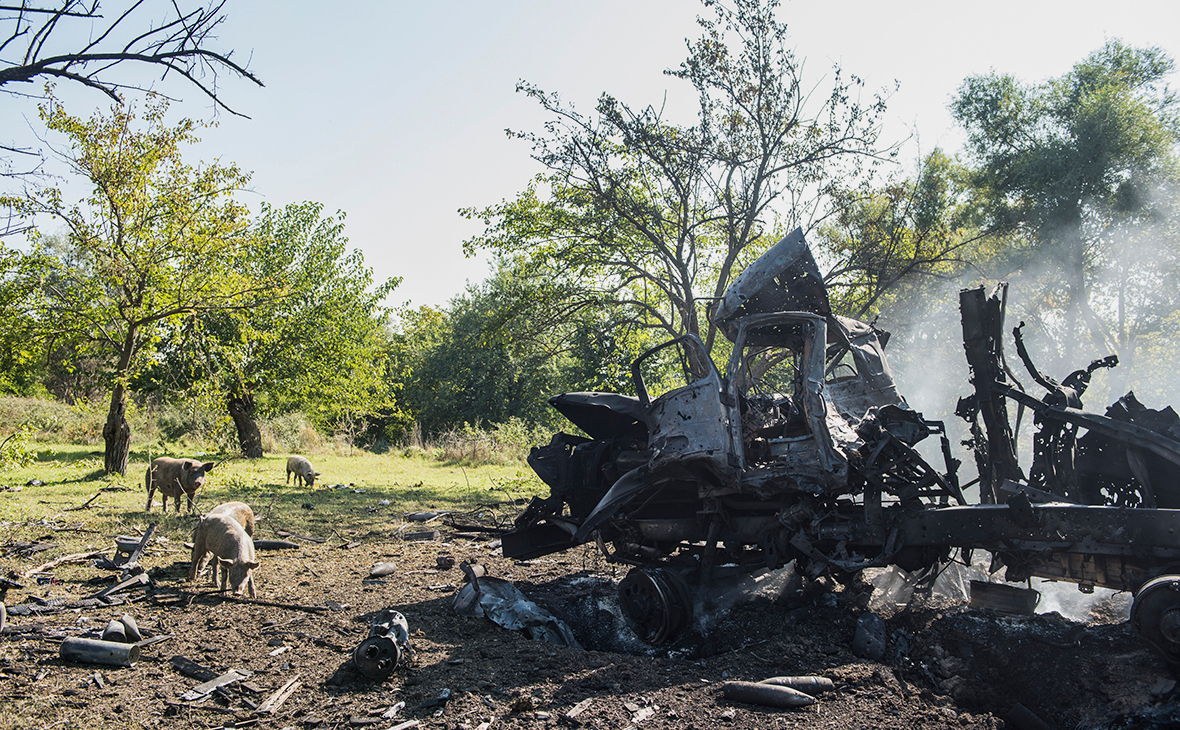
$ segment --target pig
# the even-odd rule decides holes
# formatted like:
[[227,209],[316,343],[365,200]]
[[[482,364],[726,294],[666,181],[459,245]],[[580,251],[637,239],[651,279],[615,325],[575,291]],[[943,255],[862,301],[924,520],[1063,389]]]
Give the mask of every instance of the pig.
[[294,473],[297,485],[304,485],[307,487],[314,487],[315,478],[321,475],[315,471],[308,459],[301,456],[289,456],[286,467],[287,475],[287,483],[290,484],[291,476]]
[[146,511],[150,511],[155,491],[158,487],[162,495],[163,511],[167,512],[167,502],[169,495],[175,499],[176,513],[180,512],[180,500],[182,494],[187,495],[188,509],[190,513],[194,512],[194,494],[204,483],[206,474],[216,466],[213,462],[202,463],[193,459],[178,459],[167,457],[159,457],[153,461],[147,471],[145,482],[148,493]]
[[247,588],[251,598],[257,598],[253,572],[260,564],[255,558],[253,542],[241,524],[230,514],[216,514],[210,513],[199,522],[193,533],[193,545],[189,576],[189,582],[195,581],[206,559],[206,555],[211,552],[217,562],[213,574],[213,584],[217,586],[217,566],[220,566],[221,574],[220,586],[222,590],[232,588],[234,596],[240,596]]
[[[252,510],[247,504],[240,502],[226,502],[212,509],[206,516],[213,515],[222,515],[230,517],[240,524],[248,537],[252,538],[254,532],[254,514]],[[223,567],[219,559],[213,562],[212,569],[212,579],[215,586],[218,582],[219,568]],[[196,575],[203,569],[209,553],[207,548],[199,557],[199,562],[195,571]],[[222,570],[223,574],[228,571]]]
[[248,536],[253,537],[255,524],[255,520],[253,510],[247,504],[235,501],[221,504],[211,510],[208,514],[222,514],[231,516],[241,525]]

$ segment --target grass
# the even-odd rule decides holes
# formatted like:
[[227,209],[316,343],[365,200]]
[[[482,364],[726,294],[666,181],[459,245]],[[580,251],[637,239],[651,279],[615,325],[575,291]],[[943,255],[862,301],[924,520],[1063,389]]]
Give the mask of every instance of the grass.
[[[224,501],[243,501],[251,505],[259,517],[258,537],[272,537],[278,529],[343,541],[358,537],[394,539],[394,533],[404,524],[403,513],[427,510],[467,512],[483,521],[503,520],[521,508],[512,502],[548,492],[526,464],[472,466],[438,460],[427,455],[378,454],[357,450],[348,455],[325,453],[308,455],[320,475],[313,489],[285,484],[286,454],[251,460],[193,453],[175,454],[218,463],[197,495],[197,511],[204,512]],[[24,570],[65,554],[112,548],[115,534],[136,535],[154,521],[165,548],[178,553],[176,560],[188,560],[181,544],[190,538],[195,519],[183,511],[178,515],[170,501],[168,515],[161,514],[158,503],[147,513],[144,479],[149,454],[134,450],[126,476],[102,474],[103,453],[88,445],[30,443],[37,456],[30,465],[0,470],[0,527],[6,535],[0,541],[0,556],[13,541],[56,543],[58,547],[31,555],[0,557],[1,571]],[[63,566],[54,571],[62,578],[71,579],[71,567]]]

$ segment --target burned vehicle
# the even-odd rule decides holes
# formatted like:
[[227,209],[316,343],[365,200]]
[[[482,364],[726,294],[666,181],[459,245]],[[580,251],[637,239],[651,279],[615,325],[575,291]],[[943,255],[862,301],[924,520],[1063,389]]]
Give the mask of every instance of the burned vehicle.
[[[923,419],[898,393],[884,353],[887,334],[866,323],[832,314],[821,276],[800,230],[779,241],[737,278],[709,314],[732,346],[724,374],[717,368],[701,340],[690,333],[644,352],[631,367],[636,396],[601,393],[565,393],[549,402],[587,436],[560,433],[530,454],[529,463],[550,489],[549,497],[534,499],[501,540],[506,557],[529,559],[593,541],[610,560],[635,566],[619,584],[620,605],[639,637],[656,644],[671,640],[688,624],[720,572],[780,567],[792,561],[803,576],[850,575],[874,566],[936,571],[956,548],[989,550],[1012,582],[1035,576],[1138,592],[1133,613],[1139,633],[1169,656],[1180,657],[1180,576],[1180,512],[1172,476],[1180,462],[1180,418],[1171,431],[1167,415],[1127,405],[1140,419],[1082,412],[1079,397],[1096,364],[1059,384],[1039,374],[1033,378],[1050,392],[1040,399],[1023,392],[1002,358],[1003,298],[979,289],[962,292],[964,337],[975,393],[961,401],[957,412],[971,423],[971,446],[979,470],[978,499],[969,504],[961,484],[944,423]],[[1029,478],[1020,470],[1005,400],[1033,409],[1040,429]],[[680,365],[684,383],[652,398],[644,368],[660,358]],[[942,464],[934,467],[915,448],[919,441],[937,437]]]

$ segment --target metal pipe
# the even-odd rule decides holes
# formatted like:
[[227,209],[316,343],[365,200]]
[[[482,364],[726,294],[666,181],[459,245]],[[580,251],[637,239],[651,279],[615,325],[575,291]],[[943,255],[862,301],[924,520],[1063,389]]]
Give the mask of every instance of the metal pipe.
[[96,664],[104,664],[118,666],[131,666],[139,659],[140,649],[138,645],[116,642],[88,639],[73,637],[69,637],[63,640],[60,649],[60,655],[62,660]]

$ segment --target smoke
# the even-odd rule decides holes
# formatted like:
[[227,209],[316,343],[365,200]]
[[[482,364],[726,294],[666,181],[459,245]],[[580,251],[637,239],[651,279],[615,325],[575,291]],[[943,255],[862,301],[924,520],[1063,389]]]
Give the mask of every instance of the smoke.
[[[1091,593],[1084,593],[1074,584],[1033,578],[1028,585],[1040,594],[1035,610],[1037,614],[1057,613],[1066,618],[1080,622],[1091,622],[1097,618],[1103,620],[1124,620],[1129,618],[1131,599],[1130,594],[1096,587]],[[971,598],[971,581],[1004,583],[1003,570],[990,572],[992,558],[990,552],[975,550],[970,565],[960,561],[949,563],[938,575],[929,589],[931,594],[962,602],[969,602]],[[915,593],[919,576],[892,565],[889,569],[876,569],[866,572],[866,578],[874,588],[868,607],[877,612],[891,613],[907,605]]]

